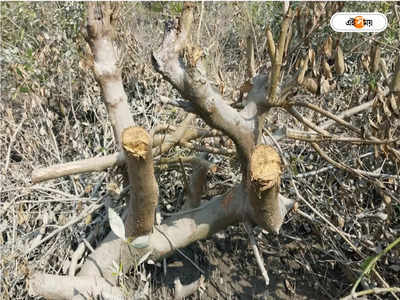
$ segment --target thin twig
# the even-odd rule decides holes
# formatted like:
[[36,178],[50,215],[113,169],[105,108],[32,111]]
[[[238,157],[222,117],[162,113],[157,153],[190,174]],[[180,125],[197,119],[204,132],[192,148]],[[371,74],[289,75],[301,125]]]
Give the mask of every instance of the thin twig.
[[[72,226],[80,221],[90,214],[91,214],[95,211],[102,208],[105,204],[105,199],[109,196],[107,195],[98,200],[97,202],[93,204],[87,209],[78,216],[56,230],[55,230],[39,242],[25,252],[25,256],[31,252],[39,246],[49,240],[56,235],[60,233],[71,226]],[[119,199],[123,197],[129,190],[131,186],[127,186],[127,187],[123,189],[119,195]]]
[[251,226],[246,222],[245,221],[244,226],[249,236],[250,244],[253,250],[257,263],[264,278],[266,286],[270,285],[269,284],[269,278],[267,270],[265,269],[265,265],[262,257],[259,252],[252,230]]
[[160,232],[167,240],[170,244],[174,251],[176,251],[191,263],[200,273],[204,275],[205,274],[204,270],[203,270],[190,258],[185,254],[178,248],[176,248],[174,244],[172,242],[170,238],[161,230],[156,226],[155,225],[156,230]]
[[[323,220],[335,231],[345,240],[358,255],[362,258],[364,258],[364,256],[361,252],[346,236],[342,231],[335,226],[324,216],[305,199],[299,192],[295,183],[294,178],[294,177],[290,168],[291,167],[287,168],[289,173],[291,183],[293,187],[298,198],[302,200],[309,208]],[[285,167],[288,167],[289,165],[278,142],[275,140],[271,133],[267,130],[266,131],[267,133],[274,142],[279,152],[284,163]]]
[[83,219],[88,215],[101,208],[104,206],[104,202],[100,204],[94,204],[92,205],[86,210],[77,217],[73,219],[64,225],[55,230],[39,242],[25,252],[25,256],[31,252],[39,246],[45,242],[49,240],[56,235],[60,233],[71,226],[77,223]]
[[210,153],[223,155],[227,156],[231,156],[235,154],[237,152],[236,151],[229,149],[216,148],[214,147],[197,145],[192,143],[184,142],[179,142],[180,145],[187,148],[195,150],[199,152],[205,152]]
[[370,139],[336,135],[322,136],[310,131],[301,131],[289,128],[285,128],[284,136],[281,136],[284,138],[304,141],[309,142],[341,142],[357,144],[391,144],[396,142],[400,140],[399,138],[395,139],[390,139],[382,140],[372,137]]
[[[353,115],[363,111],[367,109],[373,105],[374,101],[375,100],[371,100],[369,101],[364,103],[360,105],[347,110],[340,113],[336,116],[342,119],[347,118]],[[318,127],[326,130],[331,126],[335,124],[335,121],[333,120],[328,120]],[[366,93],[362,95],[360,100],[368,95]]]
[[335,115],[330,112],[325,110],[318,106],[310,103],[299,101],[295,101],[293,104],[297,106],[300,106],[308,108],[317,112],[335,121],[341,125],[342,125],[360,134],[361,134],[361,129],[357,128],[350,123]]

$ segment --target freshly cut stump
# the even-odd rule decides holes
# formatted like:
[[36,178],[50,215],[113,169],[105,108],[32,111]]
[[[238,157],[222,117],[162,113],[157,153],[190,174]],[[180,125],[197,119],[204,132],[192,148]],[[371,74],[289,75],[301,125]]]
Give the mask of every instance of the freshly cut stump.
[[135,237],[151,234],[154,223],[154,216],[159,194],[158,187],[154,174],[154,170],[152,154],[152,141],[150,136],[142,127],[128,127],[122,133],[122,144],[126,158],[128,175],[131,188],[129,208],[129,214],[125,226],[128,237]]
[[279,200],[280,177],[281,171],[281,161],[277,152],[273,147],[265,145],[258,145],[253,152],[250,163],[250,172],[252,188],[250,199],[251,204],[254,211],[254,219],[257,224],[268,231],[278,233],[283,221],[284,216],[282,213]]

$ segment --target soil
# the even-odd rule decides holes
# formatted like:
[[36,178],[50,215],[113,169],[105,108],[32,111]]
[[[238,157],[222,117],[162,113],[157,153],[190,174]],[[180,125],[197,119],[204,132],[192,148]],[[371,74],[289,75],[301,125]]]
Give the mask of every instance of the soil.
[[[288,238],[267,236],[261,231],[257,236],[260,253],[262,253],[271,283],[266,286],[247,239],[246,233],[237,228],[232,227],[224,232],[216,235],[210,240],[195,243],[183,250],[184,254],[196,263],[204,272],[205,281],[204,286],[187,299],[280,299],[284,300],[293,299],[335,299],[348,290],[350,284],[344,284],[344,274],[336,267],[331,265],[328,258],[323,255],[316,257],[307,251],[308,246],[306,240],[298,241]],[[171,299],[173,295],[174,279],[179,278],[182,284],[186,285],[199,279],[201,274],[194,265],[180,254],[176,253],[166,260],[167,266],[167,276],[164,276],[162,265],[146,267],[153,275],[153,294],[158,299]],[[264,242],[270,243],[267,247]],[[309,244],[311,248],[311,239]]]

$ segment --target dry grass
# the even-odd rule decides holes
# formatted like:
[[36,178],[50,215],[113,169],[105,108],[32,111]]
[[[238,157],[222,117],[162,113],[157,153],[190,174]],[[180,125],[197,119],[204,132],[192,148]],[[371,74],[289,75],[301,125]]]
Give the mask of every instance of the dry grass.
[[[116,171],[70,176],[33,185],[30,178],[33,169],[58,163],[114,153],[115,149],[111,126],[99,90],[88,65],[90,54],[80,31],[85,15],[85,5],[80,3],[2,3],[0,134],[0,292],[4,299],[28,299],[26,279],[33,270],[61,274],[67,272],[73,250],[93,231],[91,243],[94,248],[108,230],[104,209],[98,209],[75,224],[67,227],[28,254],[24,252],[53,232],[77,218],[106,194],[116,195],[112,206],[120,210],[125,202],[116,196],[123,188],[122,177]],[[328,169],[315,175],[301,176],[308,172],[320,170],[328,164],[305,142],[288,141],[280,143],[302,196],[345,234],[361,253],[362,258],[332,229],[301,202],[299,207],[313,218],[313,222],[293,212],[289,215],[280,237],[273,237],[256,230],[257,240],[272,275],[272,287],[264,290],[262,279],[241,227],[230,228],[219,238],[195,244],[184,250],[207,270],[206,287],[202,292],[203,298],[242,298],[310,299],[314,297],[333,298],[346,294],[359,275],[364,261],[370,256],[374,256],[400,235],[400,202],[392,199],[392,217],[388,219],[381,195],[367,182],[336,169]],[[149,130],[160,124],[177,125],[185,116],[180,109],[164,105],[159,100],[159,94],[176,100],[180,96],[152,69],[150,55],[161,39],[164,20],[179,13],[179,5],[170,10],[161,7],[160,12],[149,9],[150,4],[124,3],[117,38],[123,54],[123,80],[135,122]],[[249,31],[247,9],[253,19],[258,45],[256,64],[262,70],[268,63],[264,32],[266,16],[279,20],[280,5],[205,3],[200,34],[201,47],[208,49],[206,60],[210,76],[217,84],[225,86],[224,95],[236,97],[238,88],[245,79],[245,40]],[[369,48],[367,44],[345,57],[350,70],[338,82],[338,88],[326,98],[310,97],[310,101],[334,112],[357,106],[370,80],[382,81],[357,73],[356,60]],[[170,298],[172,278],[194,270],[191,266],[176,268],[169,266],[167,276],[163,276],[162,264],[142,267],[123,282],[126,287],[135,287],[151,298]],[[399,174],[398,163],[381,157],[375,158],[371,147],[340,144],[327,144],[322,147],[337,160],[370,171],[380,169],[383,174]],[[180,171],[168,170],[156,173],[160,186],[160,205],[162,210],[172,212],[180,205],[183,194],[183,178]],[[210,178],[208,196],[225,191],[239,180],[236,161],[219,155],[211,155],[219,170]],[[400,254],[398,246],[377,263],[375,270],[389,286],[399,286]],[[268,116],[268,128],[272,130],[283,124],[298,126],[297,122],[281,111],[275,111]],[[388,32],[384,40],[383,55],[392,71],[396,45]],[[399,195],[399,177],[383,180],[393,195]],[[363,281],[363,287],[385,286],[375,273]],[[282,191],[286,196],[297,198],[287,178],[282,181]],[[177,147],[166,155],[190,155],[189,150]],[[314,36],[311,42],[316,44],[326,37],[326,28]],[[357,115],[350,121],[357,125],[366,123],[365,115]],[[362,37],[344,40],[345,46],[362,42]],[[303,111],[310,120],[323,121],[320,117],[309,111]],[[180,257],[175,256],[166,263],[171,264]],[[197,120],[198,126],[204,126],[203,121]],[[306,51],[300,46],[298,55]],[[280,28],[272,28],[276,34]],[[220,70],[224,78],[217,76]]]

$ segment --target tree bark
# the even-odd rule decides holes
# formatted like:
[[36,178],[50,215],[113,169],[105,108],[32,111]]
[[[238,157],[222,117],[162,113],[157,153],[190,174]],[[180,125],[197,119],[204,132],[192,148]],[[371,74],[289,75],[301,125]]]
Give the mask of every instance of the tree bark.
[[[154,176],[151,139],[144,129],[134,127],[122,85],[120,69],[117,64],[117,53],[111,39],[113,16],[113,9],[110,3],[102,4],[100,12],[95,13],[96,3],[89,2],[89,42],[95,58],[94,69],[95,75],[101,86],[106,104],[114,130],[115,138],[123,148],[130,183],[132,187],[125,225],[127,236],[148,235],[147,247],[137,249],[127,242],[120,240],[112,231],[95,251],[88,256],[77,277],[93,276],[86,284],[78,284],[76,278],[64,276],[51,277],[52,283],[47,285],[39,273],[30,278],[30,284],[37,291],[38,284],[42,284],[40,295],[47,295],[56,284],[65,287],[57,291],[57,299],[67,299],[73,292],[78,292],[85,296],[89,296],[97,286],[99,277],[112,287],[116,284],[115,265],[121,266],[124,273],[138,263],[142,257],[150,252],[150,259],[157,260],[172,254],[175,250],[186,246],[198,240],[204,239],[221,230],[242,221],[249,221],[273,232],[278,232],[284,217],[295,202],[280,195],[279,190],[281,168],[279,156],[272,147],[261,145],[256,146],[260,141],[261,131],[264,125],[264,114],[268,109],[264,97],[251,99],[240,113],[226,103],[221,95],[208,79],[202,66],[198,48],[187,43],[193,18],[193,3],[185,3],[181,19],[167,24],[162,45],[153,55],[153,62],[156,68],[181,94],[192,105],[194,113],[199,116],[212,128],[220,130],[234,141],[241,162],[242,182],[223,195],[217,196],[198,208],[179,213],[167,219],[153,230],[154,212],[158,196],[158,187]],[[204,169],[198,179],[203,186],[205,174]],[[263,90],[259,95],[264,95],[268,85],[264,79]],[[71,285],[62,285],[67,278],[71,279]],[[194,206],[198,205],[198,199],[193,199]],[[186,135],[184,130],[180,138]]]
[[99,84],[103,95],[114,133],[118,146],[121,146],[122,140],[121,134],[124,129],[134,125],[127,100],[127,96],[122,85],[121,69],[119,65],[119,60],[118,53],[113,41],[113,29],[115,19],[116,5],[108,2],[101,4],[94,2],[88,2],[88,11],[87,40],[92,51],[94,61],[93,66],[95,77]]
[[139,127],[129,127],[124,130],[122,136],[122,142],[126,160],[126,164],[129,180],[131,187],[130,198],[128,212],[128,217],[125,223],[126,231],[126,235],[129,237],[145,235],[151,233],[154,223],[155,210],[158,203],[158,194],[159,196],[158,185],[154,173],[151,138],[145,130]]

